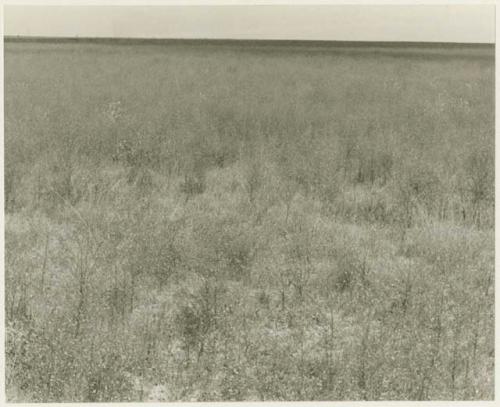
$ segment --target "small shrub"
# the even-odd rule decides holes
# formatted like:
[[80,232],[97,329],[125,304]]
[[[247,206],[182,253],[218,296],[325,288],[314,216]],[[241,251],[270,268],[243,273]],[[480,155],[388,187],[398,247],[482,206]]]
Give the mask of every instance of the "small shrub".
[[197,267],[205,272],[214,272],[220,277],[225,276],[232,279],[239,280],[249,277],[250,267],[256,254],[257,246],[256,241],[253,235],[239,225],[236,218],[230,217],[219,219],[203,219],[195,225],[194,234],[198,253],[197,255],[199,262]]
[[464,178],[461,182],[463,186],[461,192],[465,197],[469,204],[469,208],[463,208],[465,219],[470,212],[469,218],[471,218],[473,223],[479,227],[481,227],[483,207],[485,203],[494,201],[494,157],[491,152],[484,150],[473,150],[466,159],[465,166],[465,173]]
[[73,190],[72,185],[72,174],[73,170],[71,162],[62,163],[55,163],[52,167],[52,172],[53,174],[51,178],[52,181],[50,187],[53,196],[53,200],[57,202],[62,200],[66,200],[73,203],[72,194]]
[[409,165],[406,169],[399,182],[395,184],[396,188],[397,214],[400,224],[407,228],[411,227],[415,222],[419,210],[423,210],[428,215],[433,216],[437,214],[439,199],[443,192],[443,187],[440,180],[434,171],[426,165]]
[[207,187],[206,182],[206,178],[204,164],[203,162],[193,164],[194,168],[186,173],[183,181],[180,185],[180,191],[186,195],[186,201],[195,196],[204,193]]
[[299,220],[293,227],[294,230],[289,238],[287,253],[290,263],[288,270],[289,280],[292,285],[295,289],[300,300],[302,300],[310,279],[312,271],[312,261],[314,253],[313,249],[314,245],[313,241],[314,231],[312,227],[307,224],[305,220]]
[[129,140],[124,139],[119,141],[114,154],[112,156],[112,161],[119,163],[127,167],[148,167],[155,168],[160,160],[160,150],[157,148],[152,148],[148,146],[141,146],[141,135],[137,135],[137,142],[134,144]]
[[116,147],[116,151],[112,156],[112,161],[123,163],[130,166],[134,164],[134,153],[133,149],[132,144],[129,140],[121,140]]
[[135,167],[130,167],[127,173],[127,183],[135,185],[139,192],[143,193],[149,191],[153,188],[154,184],[153,177],[151,171],[144,167],[133,166]]
[[361,183],[368,183],[373,184],[378,181],[379,181],[381,185],[385,185],[391,177],[393,165],[394,164],[392,154],[385,152],[376,152],[373,151],[369,152],[360,153],[358,169],[356,177],[356,182]]
[[260,305],[265,308],[269,308],[270,302],[270,298],[268,294],[263,290],[260,290],[257,298]]
[[368,268],[366,260],[361,259],[354,249],[342,245],[342,246],[332,249],[329,255],[335,259],[335,267],[332,271],[329,283],[333,285],[333,288],[340,292],[342,292],[353,289],[358,284],[362,287],[367,287],[368,283]]
[[4,199],[5,211],[8,212],[12,211],[16,206],[16,190],[17,184],[20,180],[19,175],[10,167],[6,167],[4,175]]
[[263,176],[261,166],[262,164],[256,161],[254,161],[248,165],[245,172],[245,188],[248,194],[250,202],[254,203],[257,194],[263,183]]
[[115,286],[109,289],[104,292],[104,297],[107,307],[109,311],[110,321],[115,322],[116,320],[123,321],[125,316],[127,315],[131,301],[130,296],[131,292],[125,288]]
[[218,168],[223,168],[235,162],[237,155],[236,151],[228,146],[216,148],[206,153],[207,160]]
[[189,358],[190,351],[197,348],[197,359],[201,357],[204,351],[204,347],[209,334],[216,324],[218,313],[218,309],[222,304],[220,297],[224,291],[223,287],[206,279],[201,287],[197,289],[194,293],[189,295],[189,302],[182,304],[179,309],[175,317],[175,324],[178,328]]

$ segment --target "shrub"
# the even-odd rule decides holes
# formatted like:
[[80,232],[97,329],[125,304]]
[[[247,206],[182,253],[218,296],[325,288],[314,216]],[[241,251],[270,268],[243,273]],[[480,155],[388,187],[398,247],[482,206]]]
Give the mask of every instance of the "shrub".
[[296,291],[300,302],[303,298],[312,273],[312,263],[314,252],[314,244],[313,240],[314,234],[314,229],[308,224],[306,220],[301,219],[294,223],[291,234],[288,236],[287,255],[289,264],[288,268],[289,272],[289,281]]
[[194,225],[193,236],[196,246],[197,260],[196,268],[203,273],[214,273],[220,278],[224,277],[239,280],[248,278],[251,265],[256,254],[257,244],[255,237],[232,216],[222,218],[210,219],[203,218]]
[[462,183],[462,192],[471,207],[463,210],[466,218],[468,213],[473,223],[480,227],[482,223],[482,217],[483,207],[485,203],[494,201],[494,156],[491,151],[485,150],[474,149],[469,154],[465,162],[465,174]]
[[439,199],[443,192],[443,187],[441,182],[434,170],[425,165],[420,165],[410,164],[405,168],[400,180],[394,185],[396,188],[395,194],[397,202],[397,216],[401,225],[406,228],[412,227],[420,210],[429,216],[434,216],[437,214]]
[[18,173],[11,167],[6,167],[4,175],[4,201],[5,211],[9,212],[15,209],[16,205],[16,187],[19,181],[20,181],[20,177]]
[[206,183],[205,164],[202,160],[202,162],[195,162],[191,170],[189,170],[185,173],[183,182],[180,185],[180,191],[186,195],[186,201],[195,196],[204,193],[207,187]]
[[369,283],[368,274],[368,265],[366,259],[361,259],[355,248],[350,248],[344,244],[341,244],[340,246],[332,248],[329,255],[335,259],[335,267],[332,271],[330,282],[335,290],[342,292],[353,289],[357,285],[365,289]]
[[161,158],[159,148],[154,148],[143,145],[141,135],[136,135],[137,142],[133,143],[129,140],[123,139],[119,141],[114,154],[112,156],[112,161],[120,163],[127,167],[143,167],[156,168]]
[[257,161],[253,161],[247,165],[245,169],[245,183],[244,185],[249,197],[249,199],[252,204],[255,202],[256,196],[263,183],[262,163]]
[[225,292],[224,287],[209,279],[205,279],[200,287],[196,289],[194,293],[188,295],[189,302],[181,305],[175,317],[175,324],[178,328],[182,338],[189,359],[190,352],[193,348],[197,350],[197,359],[199,360],[204,351],[205,344],[211,331],[215,326],[219,312],[218,308],[222,305],[221,295]]
[[207,161],[218,168],[223,168],[235,162],[237,158],[237,151],[229,145],[225,144],[224,145],[210,150],[206,153]]
[[358,168],[355,180],[359,183],[368,183],[373,184],[378,181],[381,185],[385,185],[390,180],[394,163],[391,153],[386,152],[372,151],[364,152],[359,154]]

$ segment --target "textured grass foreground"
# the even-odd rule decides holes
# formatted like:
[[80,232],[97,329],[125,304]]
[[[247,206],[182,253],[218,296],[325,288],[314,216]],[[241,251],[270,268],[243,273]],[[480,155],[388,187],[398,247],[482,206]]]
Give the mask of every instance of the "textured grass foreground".
[[276,47],[190,44],[132,45],[5,42],[5,176],[6,384],[8,401],[343,400],[493,400],[494,390],[494,48],[463,50],[405,50],[401,53],[343,52],[334,48]]

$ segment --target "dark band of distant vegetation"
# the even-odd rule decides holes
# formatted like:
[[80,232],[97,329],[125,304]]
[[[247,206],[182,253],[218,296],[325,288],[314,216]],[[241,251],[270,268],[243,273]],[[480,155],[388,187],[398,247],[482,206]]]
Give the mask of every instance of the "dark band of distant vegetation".
[[137,38],[80,37],[45,37],[23,36],[5,36],[5,42],[85,44],[131,46],[165,46],[196,47],[243,52],[247,51],[258,52],[269,52],[278,53],[295,51],[312,54],[325,52],[356,56],[369,55],[374,55],[413,58],[476,58],[494,59],[495,53],[494,44],[486,43],[418,42],[337,41],[311,40],[258,40],[224,39],[183,39]]

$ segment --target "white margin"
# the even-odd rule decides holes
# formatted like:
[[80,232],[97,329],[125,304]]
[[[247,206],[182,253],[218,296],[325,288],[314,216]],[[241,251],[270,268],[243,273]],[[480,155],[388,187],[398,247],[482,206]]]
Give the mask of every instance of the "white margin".
[[[4,88],[4,57],[3,28],[4,6],[26,5],[41,6],[53,5],[68,6],[162,6],[174,5],[189,6],[204,5],[208,6],[225,5],[408,5],[498,5],[500,0],[420,0],[388,0],[384,1],[368,0],[225,0],[82,0],[0,0],[0,31],[1,35],[0,44],[0,87],[2,96],[1,100],[0,123],[1,144],[0,149],[0,197],[1,205],[0,223],[2,230],[0,241],[0,280],[1,284],[0,293],[0,405],[6,405],[5,384],[5,317],[4,313],[5,299],[4,291],[5,283],[4,276],[4,233],[5,229],[4,208],[4,102],[3,94]],[[500,370],[499,343],[500,328],[496,317],[500,310],[500,304],[495,294],[495,401],[354,401],[294,402],[200,402],[147,403],[151,406],[159,404],[186,407],[220,406],[230,407],[291,406],[311,407],[315,406],[368,407],[373,405],[382,406],[429,406],[442,407],[456,405],[464,407],[475,406],[494,407],[499,399],[500,388],[499,374]],[[500,70],[497,57],[499,50],[499,28],[498,7],[496,7],[495,34],[495,86],[496,90],[495,105],[495,293],[500,293],[500,282],[496,272],[500,264],[500,260],[497,256],[499,245],[497,232],[500,226],[500,202],[497,192],[500,186],[499,133],[500,106],[498,96],[500,89],[499,78]],[[8,403],[8,405],[30,406],[37,407],[41,405],[58,406],[84,407],[89,405],[96,406],[137,406],[145,403]]]

